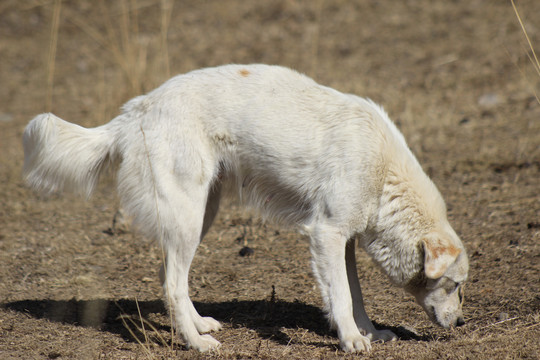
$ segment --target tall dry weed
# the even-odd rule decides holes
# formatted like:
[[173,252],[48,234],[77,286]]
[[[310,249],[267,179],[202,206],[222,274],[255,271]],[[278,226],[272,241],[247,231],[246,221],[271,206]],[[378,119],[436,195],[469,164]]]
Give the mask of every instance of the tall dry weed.
[[[512,7],[518,20],[523,33],[529,47],[531,53],[526,53],[536,73],[540,78],[540,63],[537,56],[525,26],[523,22],[514,0],[511,0]],[[533,85],[532,89],[536,99],[538,103],[540,103],[540,99]],[[520,72],[524,73],[520,69]]]
[[[540,80],[540,62],[537,56],[534,48],[520,14],[514,0],[511,0],[512,7],[516,16],[528,45],[530,52],[531,53],[527,52],[528,58]],[[520,162],[525,154],[525,150],[526,150],[530,141],[530,137],[518,137],[517,141],[516,158],[516,162]],[[525,74],[525,72],[521,69],[517,63],[515,64],[534,95],[537,102],[540,104],[540,98],[536,90],[536,86],[531,81]],[[532,129],[533,124],[531,119],[528,125],[528,129]],[[515,177],[515,183],[518,179],[518,176]]]
[[55,68],[58,37],[60,18],[61,11],[62,5],[62,0],[55,0],[53,10],[53,15],[51,25],[51,31],[49,49],[49,54],[47,64],[47,85],[45,105],[45,109],[48,113],[52,111],[53,98],[54,76]]

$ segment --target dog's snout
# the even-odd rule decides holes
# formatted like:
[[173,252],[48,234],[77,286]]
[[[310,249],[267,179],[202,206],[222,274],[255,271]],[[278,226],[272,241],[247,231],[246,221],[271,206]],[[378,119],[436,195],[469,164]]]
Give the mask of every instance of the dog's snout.
[[458,317],[456,321],[456,326],[463,326],[465,323],[464,318],[462,317]]

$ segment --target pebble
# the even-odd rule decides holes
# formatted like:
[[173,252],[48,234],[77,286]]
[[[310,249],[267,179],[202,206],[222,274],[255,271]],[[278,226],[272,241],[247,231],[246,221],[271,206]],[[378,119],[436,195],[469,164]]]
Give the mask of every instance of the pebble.
[[493,107],[499,104],[500,103],[500,99],[498,95],[493,93],[488,93],[481,95],[478,99],[478,103],[480,106],[488,108]]
[[239,251],[239,255],[243,257],[248,256],[248,257],[254,254],[254,250],[253,249],[246,246],[245,246]]

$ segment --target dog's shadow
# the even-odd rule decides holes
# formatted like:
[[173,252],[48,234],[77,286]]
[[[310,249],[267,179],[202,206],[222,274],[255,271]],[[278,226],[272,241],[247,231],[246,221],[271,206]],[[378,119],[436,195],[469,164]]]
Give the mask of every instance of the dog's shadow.
[[[26,314],[38,319],[45,319],[66,324],[93,328],[119,335],[127,341],[131,342],[140,341],[146,337],[142,332],[141,317],[146,329],[150,333],[163,332],[170,333],[169,321],[164,322],[157,319],[169,319],[162,300],[138,301],[129,299],[111,300],[102,299],[90,300],[59,300],[24,300],[1,304],[0,307]],[[210,316],[234,328],[244,327],[256,331],[260,337],[284,345],[295,342],[282,330],[302,328],[322,336],[336,336],[335,332],[330,329],[322,311],[317,307],[297,301],[291,302],[276,300],[256,300],[252,301],[200,302],[193,303],[202,316]],[[398,335],[401,340],[416,340],[427,341],[431,338],[425,335],[420,336],[402,327],[388,327],[375,324],[376,328],[388,328]],[[164,344],[164,338],[160,336],[153,336],[153,342]],[[317,346],[336,347],[327,343],[316,343]]]

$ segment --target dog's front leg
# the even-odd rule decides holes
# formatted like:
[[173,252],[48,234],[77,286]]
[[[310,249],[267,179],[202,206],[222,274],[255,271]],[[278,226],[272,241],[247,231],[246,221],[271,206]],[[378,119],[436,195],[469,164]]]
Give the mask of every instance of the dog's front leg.
[[390,341],[397,340],[397,336],[389,330],[376,330],[366,312],[364,307],[362,294],[357,272],[355,250],[356,238],[351,238],[346,245],[345,255],[348,281],[352,298],[354,319],[358,328],[372,341]]
[[353,304],[349,287],[345,259],[345,247],[348,239],[340,233],[339,229],[326,225],[316,225],[311,235],[311,249],[314,273],[319,283],[326,308],[332,326],[336,328],[342,349],[348,352],[363,351],[369,351],[371,347],[369,338],[361,334],[355,322],[353,315]]

